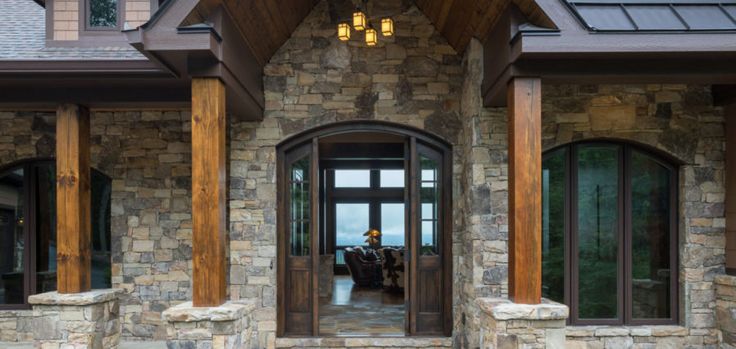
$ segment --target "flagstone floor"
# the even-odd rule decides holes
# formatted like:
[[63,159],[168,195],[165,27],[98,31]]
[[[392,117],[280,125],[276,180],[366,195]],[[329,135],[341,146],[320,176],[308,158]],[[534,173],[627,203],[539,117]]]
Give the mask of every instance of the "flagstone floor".
[[354,285],[350,276],[335,276],[334,280],[332,298],[320,298],[320,336],[404,336],[404,325],[405,310],[403,294],[386,292],[381,289],[372,289],[359,287]]

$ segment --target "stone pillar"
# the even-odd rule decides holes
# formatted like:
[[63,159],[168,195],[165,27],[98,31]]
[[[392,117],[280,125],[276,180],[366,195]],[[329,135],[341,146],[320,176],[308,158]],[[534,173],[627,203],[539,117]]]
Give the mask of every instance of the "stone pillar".
[[736,277],[728,275],[719,275],[714,278],[716,293],[716,324],[722,335],[723,348],[736,348]]
[[163,312],[162,316],[167,325],[167,347],[174,349],[194,348],[231,349],[248,348],[252,330],[249,325],[249,315],[255,306],[251,304],[243,304],[228,302],[216,307],[193,307],[192,302],[186,302],[170,308]]
[[481,312],[480,325],[481,329],[480,338],[480,349],[505,349],[538,348],[562,349],[566,347],[565,327],[569,311],[567,306],[544,299],[541,304],[516,304],[507,299],[499,298],[479,298],[475,301]]
[[71,294],[60,294],[55,291],[29,296],[28,301],[33,307],[33,316],[34,340],[36,348],[51,349],[114,349],[118,347],[120,339],[121,325],[119,318],[119,297],[122,291],[117,289],[105,289]]

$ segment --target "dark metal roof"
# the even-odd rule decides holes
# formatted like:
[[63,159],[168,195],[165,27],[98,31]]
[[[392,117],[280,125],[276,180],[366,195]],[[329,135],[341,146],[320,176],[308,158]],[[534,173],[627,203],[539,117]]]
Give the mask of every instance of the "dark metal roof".
[[653,31],[670,32],[674,31],[683,32],[714,31],[736,31],[736,0],[566,0],[569,6],[588,29],[593,31],[636,32]]

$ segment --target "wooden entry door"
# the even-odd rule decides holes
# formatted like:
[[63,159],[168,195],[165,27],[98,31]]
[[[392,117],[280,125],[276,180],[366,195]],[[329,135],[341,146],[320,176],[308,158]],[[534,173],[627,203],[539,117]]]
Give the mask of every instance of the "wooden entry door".
[[280,192],[279,201],[278,254],[279,258],[278,273],[278,322],[284,326],[278,326],[278,336],[317,336],[319,327],[318,314],[318,267],[319,263],[318,238],[318,202],[319,194],[318,147],[316,138],[279,156],[282,160],[279,164],[278,175],[279,187],[285,189]]
[[449,150],[438,149],[411,137],[409,149],[409,171],[410,207],[408,236],[409,248],[409,317],[408,329],[410,335],[450,335],[452,326],[451,309],[452,271],[451,258],[451,182],[449,177],[451,166]]

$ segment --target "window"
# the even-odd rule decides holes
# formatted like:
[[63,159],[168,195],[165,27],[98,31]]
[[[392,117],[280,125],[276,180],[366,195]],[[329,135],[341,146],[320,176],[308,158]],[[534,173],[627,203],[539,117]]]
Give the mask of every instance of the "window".
[[542,179],[543,194],[542,241],[543,296],[569,305],[571,310],[570,323],[575,324],[662,324],[676,322],[677,277],[676,248],[676,195],[677,173],[675,167],[659,157],[631,145],[606,142],[586,142],[566,146],[547,152],[544,157]]
[[[0,172],[0,309],[27,307],[26,300],[29,295],[56,290],[56,209],[55,166],[52,161],[29,161]],[[110,204],[111,180],[94,169],[91,176],[92,262],[92,273],[91,280],[92,288],[107,288],[111,287],[110,224]]]
[[120,24],[121,0],[86,0],[86,6],[85,10],[86,16],[86,28],[89,30],[115,30],[120,28]]

